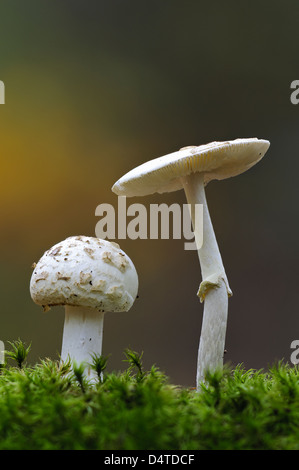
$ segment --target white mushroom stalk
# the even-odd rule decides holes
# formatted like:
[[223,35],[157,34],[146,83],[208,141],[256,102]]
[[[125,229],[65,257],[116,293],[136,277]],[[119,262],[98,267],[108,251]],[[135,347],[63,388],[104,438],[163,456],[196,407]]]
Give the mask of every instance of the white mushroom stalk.
[[[204,305],[204,311],[198,357],[196,386],[198,390],[207,370],[213,371],[223,365],[223,359],[228,309],[228,297],[232,295],[222,261],[207,206],[204,187],[212,180],[222,180],[245,172],[263,158],[270,144],[267,140],[251,138],[222,142],[213,142],[205,145],[184,147],[180,150],[147,162],[135,168],[119,179],[114,185],[112,189],[117,195],[129,197],[176,191],[183,188],[188,202],[191,206],[191,215],[201,268],[202,280],[197,294]],[[203,204],[203,243],[201,247],[201,234],[196,226],[194,212],[195,204]]]
[[96,309],[85,307],[70,306],[66,305],[61,354],[61,361],[66,362],[70,359],[77,364],[85,364],[87,377],[93,380],[96,378],[95,372],[90,366],[91,360],[93,354],[102,355],[103,326],[104,322],[104,312],[100,312]]
[[[224,268],[210,217],[205,195],[204,182],[204,177],[202,173],[194,173],[182,178],[182,183],[186,196],[187,201],[191,208],[191,216],[196,244],[201,247],[198,250],[202,276],[202,280],[197,294],[201,302],[204,302],[204,309],[200,341],[199,346],[197,364],[197,376],[196,383],[198,384],[204,380],[207,369],[215,370],[222,367],[225,344],[226,330],[228,310],[228,296],[232,295]],[[199,233],[199,227],[196,226],[195,219],[195,210],[196,204],[203,204],[203,234]]]
[[100,356],[102,352],[103,326],[105,312],[126,312],[131,308],[136,298],[138,289],[138,276],[134,265],[130,258],[120,248],[118,244],[92,237],[75,236],[70,237],[54,246],[44,254],[34,268],[30,283],[30,290],[32,298],[36,304],[43,306],[44,311],[48,311],[51,307],[61,305],[65,307],[65,318],[61,352],[61,362],[69,361],[78,364],[84,364],[86,377],[92,381],[96,380],[97,374],[90,365],[92,361],[92,355]]

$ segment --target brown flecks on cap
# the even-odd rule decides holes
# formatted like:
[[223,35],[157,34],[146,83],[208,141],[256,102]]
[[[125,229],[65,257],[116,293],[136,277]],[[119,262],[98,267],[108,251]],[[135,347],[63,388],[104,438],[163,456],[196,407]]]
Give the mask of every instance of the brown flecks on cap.
[[66,239],[46,251],[35,267],[31,277],[30,290],[31,296],[34,302],[44,307],[44,311],[55,305],[64,305],[89,307],[107,311],[127,311],[134,301],[137,292],[138,278],[134,265],[124,252],[120,249],[118,244],[92,237],[77,236]]
[[122,272],[124,272],[128,266],[129,263],[124,254],[120,253],[118,253],[114,258],[114,260],[113,260],[116,267]]
[[48,252],[48,255],[51,256],[55,257],[55,256],[59,255],[62,248],[61,244],[60,246],[59,246]]
[[82,236],[79,236],[75,237],[75,240],[82,241],[84,241]]
[[36,278],[35,283],[36,281],[36,283],[40,281],[45,280],[48,278],[49,274],[48,272],[44,271],[42,272],[41,272],[40,276]]
[[56,275],[57,279],[58,280],[62,280],[66,281],[70,280],[70,277],[62,274],[59,272],[58,271]]
[[85,285],[89,283],[92,279],[92,277],[91,273],[85,273],[81,271],[80,274],[80,283],[81,285]]
[[104,280],[99,280],[94,283],[93,284],[90,290],[92,291],[90,292],[101,292],[101,293],[105,291],[106,283],[106,281]]
[[102,257],[101,255],[103,261],[109,264],[112,264],[112,253],[108,251],[106,251],[102,253]]
[[122,290],[121,286],[113,286],[109,288],[109,289],[106,293],[108,298],[109,298],[112,300],[120,299],[121,298],[123,294],[123,288]]
[[94,250],[90,249],[92,248],[86,248],[85,246],[84,251],[85,252],[86,252],[91,259],[94,259]]

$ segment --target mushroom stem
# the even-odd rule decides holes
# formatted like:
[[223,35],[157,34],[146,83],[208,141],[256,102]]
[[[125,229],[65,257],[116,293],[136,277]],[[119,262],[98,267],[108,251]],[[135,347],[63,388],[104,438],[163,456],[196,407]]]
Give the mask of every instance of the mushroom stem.
[[[204,309],[201,334],[198,353],[197,374],[197,390],[201,381],[203,381],[207,370],[213,371],[223,366],[223,358],[225,342],[228,308],[228,296],[232,295],[225,272],[209,213],[205,195],[204,182],[204,175],[200,173],[194,173],[182,179],[183,185],[187,200],[191,207],[191,217],[195,239],[198,249],[198,254],[201,267],[202,279],[197,295],[204,304]],[[195,212],[195,204],[203,204],[203,227],[198,227],[196,223]]]
[[84,363],[86,364],[85,373],[86,377],[92,381],[96,380],[97,376],[96,372],[89,365],[92,360],[91,355],[96,354],[101,355],[102,351],[103,323],[104,317],[104,313],[100,312],[96,309],[76,306],[71,306],[65,305],[65,318],[62,343],[61,360],[64,362],[69,359],[77,364]]

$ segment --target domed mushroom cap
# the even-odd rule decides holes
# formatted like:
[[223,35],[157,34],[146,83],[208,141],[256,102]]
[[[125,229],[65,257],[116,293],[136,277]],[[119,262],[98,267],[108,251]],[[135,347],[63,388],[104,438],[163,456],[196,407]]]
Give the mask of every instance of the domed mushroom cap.
[[138,289],[138,276],[134,264],[124,251],[115,243],[93,237],[81,236],[73,236],[57,244],[47,251],[44,254],[35,266],[30,283],[30,293],[34,302],[43,306],[45,310],[52,306],[63,305],[90,307],[103,312],[111,311],[116,312],[128,311],[134,303]]
[[257,163],[265,154],[270,144],[269,141],[255,138],[248,138],[222,142],[214,142],[204,145],[186,147],[178,151],[149,161],[135,168],[126,174],[117,181],[112,188],[112,191],[119,195],[130,196],[142,196],[155,193],[171,192],[182,188],[181,178],[197,172],[203,173],[205,184],[214,179],[220,180],[241,174]]

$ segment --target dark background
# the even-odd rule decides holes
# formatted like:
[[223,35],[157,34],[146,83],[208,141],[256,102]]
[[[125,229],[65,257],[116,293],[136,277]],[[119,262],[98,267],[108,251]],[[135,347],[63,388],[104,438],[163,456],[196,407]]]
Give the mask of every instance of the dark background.
[[[10,0],[0,3],[0,78],[6,85],[6,104],[0,106],[1,210],[0,255],[1,307],[0,339],[5,343],[20,338],[33,345],[28,361],[33,363],[44,357],[59,358],[64,317],[62,307],[45,313],[31,301],[29,290],[32,264],[51,246],[71,235],[95,235],[95,208],[103,202],[117,206],[117,197],[110,189],[117,179],[136,165],[186,146],[245,137],[270,139],[271,145],[264,159],[248,172],[228,180],[211,182],[206,189],[209,208],[228,277],[234,294],[230,301],[225,360],[234,365],[243,361],[246,368],[266,368],[281,359],[289,360],[291,340],[298,339],[298,231],[299,107],[290,102],[290,83],[299,77],[298,63],[299,41],[298,23],[299,5],[297,1],[156,1],[91,0],[23,1]],[[120,240],[121,247],[132,259],[139,274],[140,294],[130,312],[105,316],[103,354],[110,354],[108,370],[120,370],[125,367],[123,351],[127,346],[144,353],[144,367],[156,364],[177,384],[194,386],[203,306],[195,295],[201,279],[197,253],[184,251],[183,240]],[[131,199],[128,203],[186,202],[181,190],[173,194]]]

